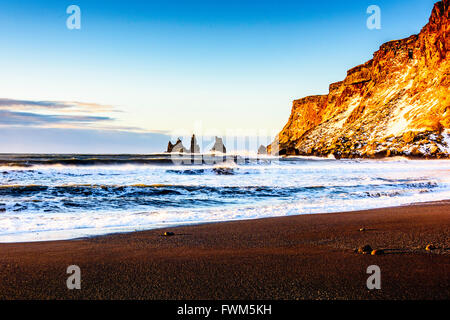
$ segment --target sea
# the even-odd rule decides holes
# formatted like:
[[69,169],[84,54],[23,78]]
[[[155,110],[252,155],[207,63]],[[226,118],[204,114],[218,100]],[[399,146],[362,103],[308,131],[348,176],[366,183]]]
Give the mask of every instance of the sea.
[[234,155],[214,155],[176,156],[165,154],[139,155],[92,155],[0,154],[0,243],[73,239],[118,233],[214,222],[360,210],[405,205],[415,203],[450,199],[450,160],[411,160],[400,158],[373,160],[342,160],[308,157],[281,157]]

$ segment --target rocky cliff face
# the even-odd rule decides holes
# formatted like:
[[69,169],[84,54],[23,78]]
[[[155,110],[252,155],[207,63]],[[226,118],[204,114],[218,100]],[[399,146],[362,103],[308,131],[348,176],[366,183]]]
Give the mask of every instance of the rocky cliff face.
[[374,54],[373,59],[348,71],[347,76],[344,81],[331,84],[327,95],[313,96],[294,101],[289,121],[272,144],[267,147],[269,152],[284,155],[308,155],[344,157],[380,157],[398,155],[441,158],[450,156],[450,61],[448,51],[450,45],[449,32],[450,26],[449,22],[450,0],[444,0],[435,4],[429,22],[418,34],[405,39],[392,41],[384,44]]

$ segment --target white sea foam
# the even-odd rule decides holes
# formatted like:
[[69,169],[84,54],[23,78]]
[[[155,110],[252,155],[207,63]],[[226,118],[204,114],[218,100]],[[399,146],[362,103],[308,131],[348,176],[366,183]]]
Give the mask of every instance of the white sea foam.
[[[144,165],[70,167],[66,166],[40,166],[18,169],[5,166],[0,170],[0,208],[7,210],[0,213],[0,242],[11,242],[68,239],[105,234],[209,222],[355,210],[403,205],[411,203],[450,199],[450,161],[442,160],[425,161],[400,159],[372,160],[291,159],[286,161],[240,165],[235,164],[190,166]],[[217,168],[227,168],[224,172]]]

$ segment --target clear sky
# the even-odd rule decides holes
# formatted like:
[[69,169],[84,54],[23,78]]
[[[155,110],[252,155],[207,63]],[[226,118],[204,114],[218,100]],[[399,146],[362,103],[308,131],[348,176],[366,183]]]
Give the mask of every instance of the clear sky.
[[[0,145],[0,152],[161,152],[169,138],[195,131],[200,135],[230,133],[267,136],[281,130],[289,117],[292,100],[313,94],[326,94],[330,83],[344,79],[347,70],[370,59],[381,44],[387,41],[406,37],[419,31],[427,22],[435,0],[365,0],[319,1],[247,0],[125,1],[74,0],[70,1],[0,1],[0,133],[4,138]],[[367,7],[377,4],[381,10],[381,30],[370,30],[366,27]],[[81,30],[69,30],[66,26],[68,5],[78,5],[81,10]]]

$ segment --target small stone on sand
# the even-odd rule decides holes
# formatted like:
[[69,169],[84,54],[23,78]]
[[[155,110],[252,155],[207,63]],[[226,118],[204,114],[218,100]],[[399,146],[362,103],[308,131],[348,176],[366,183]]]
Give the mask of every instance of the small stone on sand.
[[380,255],[384,254],[384,251],[379,249],[377,250],[373,250],[371,253],[371,255]]
[[370,254],[373,250],[371,246],[370,245],[366,245],[362,247],[359,247],[357,252],[359,253],[366,254]]

